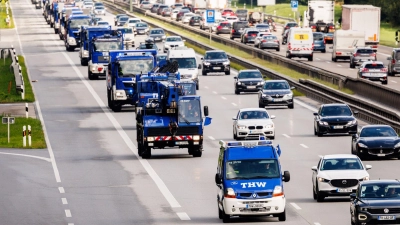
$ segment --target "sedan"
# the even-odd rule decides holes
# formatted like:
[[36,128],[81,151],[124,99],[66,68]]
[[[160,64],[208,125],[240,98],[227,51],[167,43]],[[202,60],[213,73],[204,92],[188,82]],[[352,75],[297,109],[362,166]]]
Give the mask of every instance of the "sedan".
[[330,104],[325,104],[321,105],[317,113],[313,113],[314,117],[314,135],[320,137],[324,134],[335,133],[335,134],[342,133],[356,134],[357,132],[358,122],[354,115],[358,115],[358,111],[353,112],[347,104],[337,103]]
[[216,26],[216,31],[215,31],[217,35],[222,34],[230,34],[232,26],[231,23],[230,23],[226,21],[219,23],[217,27]]
[[270,116],[266,109],[252,108],[246,108],[244,109],[240,109],[236,117],[233,117],[233,138],[237,140],[249,138],[254,138],[259,139],[260,136],[264,136],[274,140],[275,136],[275,127],[273,121],[271,120],[275,118],[274,114]]
[[266,35],[273,35],[272,33],[268,32],[259,32],[255,38],[254,41],[254,46],[258,46],[261,41],[262,41],[262,37]]
[[349,154],[336,154],[332,155],[326,155],[321,158],[316,166],[312,167],[313,198],[318,202],[322,202],[327,196],[348,196],[352,193],[356,193],[359,182],[369,180],[369,174],[367,170],[371,169],[372,165],[363,165],[361,161],[357,156]]
[[139,35],[143,35],[147,33],[149,30],[149,25],[148,27],[147,23],[139,22],[141,23],[136,23],[134,28],[134,32]]
[[149,31],[149,37],[153,38],[155,42],[160,42],[164,40],[165,40],[166,36],[164,30],[160,28],[154,28]]
[[95,24],[98,26],[109,26],[110,24],[106,21],[99,21]]
[[256,24],[255,28],[261,32],[271,32],[270,27],[268,24]]
[[169,49],[176,47],[183,47],[184,45],[185,40],[181,40],[183,39],[179,36],[170,36],[165,39],[163,47],[163,52],[166,53],[167,53]]
[[129,18],[128,16],[122,16],[118,18],[116,26],[123,26],[128,22]]
[[280,44],[278,38],[274,35],[264,35],[259,42],[257,47],[261,49],[276,49],[276,51],[280,51]]
[[104,6],[96,6],[93,10],[94,14],[97,15],[104,15],[104,16],[106,15],[106,11]]
[[131,27],[135,27],[136,23],[140,23],[142,21],[140,19],[136,18],[130,18],[127,23],[128,26]]
[[351,153],[358,156],[362,158],[370,156],[381,158],[386,157],[395,157],[400,159],[400,141],[399,137],[396,132],[391,126],[387,125],[367,125],[362,128],[359,134],[354,134],[352,138],[351,147]]
[[234,16],[228,16],[224,18],[227,20],[225,21],[227,21],[232,24],[234,23],[232,22],[236,22],[239,21],[238,17]]
[[359,67],[358,68],[358,76],[359,78],[368,79],[372,81],[380,81],[382,84],[387,85],[388,81],[388,70],[384,65],[382,62],[372,61],[368,61],[370,62],[365,62]]
[[234,77],[235,82],[234,83],[234,93],[238,95],[242,92],[256,92],[262,89],[264,80],[260,71],[256,69],[248,69],[246,70],[240,70],[237,77]]
[[294,108],[293,94],[292,89],[293,91],[294,87],[290,87],[289,83],[285,80],[266,80],[263,85],[262,88],[258,94],[258,100],[259,108],[264,108],[267,106],[273,105],[288,106],[289,110]]
[[123,16],[128,16],[125,14],[117,14],[114,18],[114,25],[117,26],[117,22],[119,18]]
[[171,8],[163,8],[161,12],[161,16],[166,17],[170,17],[171,16],[171,12],[172,12]]

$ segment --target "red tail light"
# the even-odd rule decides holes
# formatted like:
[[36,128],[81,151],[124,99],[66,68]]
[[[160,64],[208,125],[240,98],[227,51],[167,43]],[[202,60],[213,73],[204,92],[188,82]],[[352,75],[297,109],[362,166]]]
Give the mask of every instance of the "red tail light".
[[273,41],[278,43],[280,41],[277,40],[275,40]]
[[255,34],[250,35],[253,37],[254,37],[257,35]]
[[243,36],[245,36],[247,39],[248,35],[247,34]]
[[325,45],[326,43],[325,37],[323,41],[324,43]]
[[312,50],[314,49],[314,43],[312,43],[311,51]]
[[289,29],[289,26],[286,26],[285,29]]
[[235,31],[233,28],[231,32],[234,33]]
[[374,45],[374,46],[371,47],[373,48],[378,48],[378,45]]
[[376,53],[372,53],[372,54],[369,55],[375,57],[376,57]]
[[219,30],[223,28],[220,26],[217,27],[218,31]]
[[266,40],[262,40],[262,42],[268,42]]
[[395,64],[396,62],[396,60],[394,59],[392,59],[392,63]]
[[336,52],[336,55],[341,55],[343,53],[339,52]]
[[358,53],[354,53],[353,56],[356,57],[360,55]]
[[363,67],[362,72],[368,72],[370,70],[366,68],[364,68]]
[[99,67],[98,68],[99,73],[101,71],[102,71],[103,68]]

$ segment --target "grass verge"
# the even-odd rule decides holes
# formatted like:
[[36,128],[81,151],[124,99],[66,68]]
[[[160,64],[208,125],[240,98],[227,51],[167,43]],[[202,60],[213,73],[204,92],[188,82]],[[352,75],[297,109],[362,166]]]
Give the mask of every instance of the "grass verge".
[[[19,148],[38,149],[42,149],[47,147],[46,145],[42,127],[40,121],[32,118],[16,117],[15,120],[15,124],[10,124],[10,143],[8,143],[8,129],[7,124],[1,124],[0,129],[0,148]],[[32,145],[30,148],[28,145],[28,135],[26,142],[27,147],[23,147],[22,132],[24,124],[26,126],[31,125],[31,131]]]
[[22,101],[29,102],[34,102],[35,100],[35,99],[32,88],[29,78],[25,61],[24,57],[19,55],[18,57],[19,63],[21,67],[23,77],[24,81],[25,89],[24,88],[25,94],[25,100]]
[[3,0],[0,4],[0,29],[5,29],[14,28],[14,23],[12,15],[12,12],[10,8],[9,7],[8,14],[10,18],[10,25],[8,26],[6,22],[7,15],[6,6],[5,2]]
[[[227,46],[213,41],[210,42],[208,38],[203,37],[198,34],[194,33],[181,29],[180,30],[167,22],[162,21],[152,18],[142,15],[144,14],[135,13],[135,16],[139,18],[148,20],[160,27],[166,28],[183,36],[190,37],[194,40],[200,43],[204,43],[209,45],[214,48],[222,50],[231,55],[234,55],[250,61],[259,65],[262,65],[270,69],[293,78],[297,80],[301,78],[305,79],[309,79],[322,84],[330,87],[336,90],[340,90],[338,86],[318,79],[311,78],[307,75],[298,72],[272,63],[258,58],[255,58],[251,55],[244,52],[237,51],[236,49]],[[341,91],[348,94],[355,94],[349,89],[341,89]],[[238,65],[232,65],[232,67],[238,70],[246,68]],[[194,48],[196,50],[201,54],[201,52],[204,52],[204,49]],[[189,48],[194,46],[187,43],[186,44]]]

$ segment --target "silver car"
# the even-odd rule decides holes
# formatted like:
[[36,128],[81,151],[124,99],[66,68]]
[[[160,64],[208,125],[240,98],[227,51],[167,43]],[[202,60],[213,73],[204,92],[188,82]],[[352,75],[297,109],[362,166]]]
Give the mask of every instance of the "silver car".
[[376,61],[377,59],[376,54],[371,47],[357,47],[353,52],[350,57],[350,68],[354,68],[358,65],[361,65],[363,62],[368,61]]
[[268,35],[273,35],[272,33],[268,32],[259,32],[256,37],[254,41],[254,46],[255,46],[257,47],[261,41],[263,36]]
[[369,62],[365,62],[359,67],[358,68],[358,77],[361,78],[368,79],[372,81],[381,81],[381,83],[386,85],[388,82],[387,75],[388,77],[388,70],[384,65],[382,62],[376,61],[367,61]]
[[387,58],[388,61],[389,59],[388,68],[388,75],[391,76],[395,76],[395,75],[400,73],[400,48],[393,48],[392,52],[390,57]]
[[259,42],[257,47],[261,49],[275,49],[276,51],[280,51],[280,43],[278,39],[275,35],[264,35],[260,41]]
[[94,14],[97,15],[104,15],[105,17],[106,13],[106,10],[104,6],[95,6],[95,8],[93,10]]
[[247,108],[239,110],[236,116],[232,118],[233,120],[233,138],[237,140],[249,138],[254,138],[258,139],[260,135],[261,136],[265,136],[271,139],[275,139],[275,127],[273,121],[271,120],[275,118],[274,114],[270,116],[266,109],[254,108]]

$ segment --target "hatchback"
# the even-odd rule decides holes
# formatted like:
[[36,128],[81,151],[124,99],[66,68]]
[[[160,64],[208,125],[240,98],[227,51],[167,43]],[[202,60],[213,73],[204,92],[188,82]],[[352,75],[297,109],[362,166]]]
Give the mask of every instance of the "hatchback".
[[388,81],[387,78],[388,71],[387,69],[382,62],[374,61],[367,61],[369,62],[364,62],[358,69],[358,77],[361,78],[368,79],[372,81],[380,81],[381,83],[386,85]]
[[354,68],[358,65],[360,65],[364,62],[369,61],[376,61],[377,59],[376,54],[371,47],[357,47],[353,52],[350,57],[350,68]]
[[259,43],[257,47],[261,49],[276,49],[276,51],[280,51],[280,44],[278,38],[274,35],[264,35]]
[[242,34],[241,39],[241,43],[247,44],[248,43],[254,43],[256,37],[259,32],[257,29],[251,28],[247,28],[249,29],[245,29],[245,30]]
[[220,23],[219,24],[216,29],[216,33],[217,35],[220,34],[229,34],[232,26],[231,23],[230,23],[226,21]]
[[199,26],[200,24],[201,17],[199,16],[192,16],[189,21],[189,25],[194,26]]
[[233,22],[232,27],[232,29],[230,35],[230,39],[233,40],[235,39],[233,38],[241,38],[242,32],[243,34],[244,29],[249,27],[249,25],[247,21],[240,21],[236,22]]
[[313,32],[313,35],[314,51],[322,51],[320,52],[325,53],[326,51],[326,47],[325,43],[326,43],[324,38],[324,34],[321,32]]
[[161,15],[163,9],[168,8],[170,7],[167,5],[160,5],[157,9],[157,15]]

